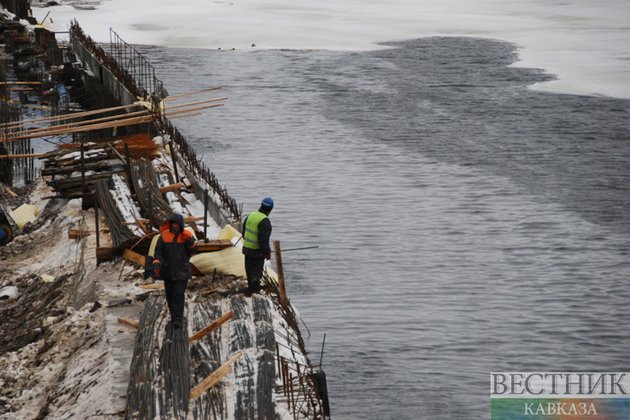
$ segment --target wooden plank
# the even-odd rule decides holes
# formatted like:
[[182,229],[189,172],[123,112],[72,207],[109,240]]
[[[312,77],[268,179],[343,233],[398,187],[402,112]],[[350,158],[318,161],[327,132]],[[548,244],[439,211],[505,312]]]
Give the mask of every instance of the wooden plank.
[[[138,217],[135,222],[123,222],[123,224],[128,225],[134,225],[137,223],[149,223],[149,219],[144,219],[140,217]],[[185,218],[184,216],[184,223],[189,223],[193,222],[197,220],[203,219],[203,217],[186,216]]]
[[[62,179],[49,181],[48,184],[52,186],[57,190],[63,192],[66,190],[70,190],[82,187],[82,181],[80,176],[75,178]],[[112,174],[117,173],[125,173],[122,171],[117,171],[111,170],[111,171],[100,173],[93,175],[84,177],[87,184],[92,184],[100,179],[105,179],[110,178]]]
[[189,337],[189,343],[193,343],[193,342],[197,341],[210,333],[222,325],[234,316],[234,312],[230,311],[225,314],[202,329],[196,333]]
[[74,229],[70,229],[68,232],[68,239],[81,239],[87,237],[91,235],[91,232],[86,230]]
[[0,159],[7,159],[26,158],[39,158],[43,156],[43,154],[11,154],[7,155],[0,155]]
[[127,161],[118,151],[112,143],[107,143],[107,145],[112,151],[123,163],[123,164],[127,165]]
[[178,191],[184,188],[184,184],[180,182],[178,183],[173,184],[163,187],[162,187],[159,189],[161,193],[164,193],[172,191]]
[[67,123],[65,124],[48,126],[44,127],[31,129],[20,132],[20,135],[28,135],[45,132],[65,130],[76,127],[105,122],[105,121],[122,120],[133,117],[148,115],[148,110],[141,110],[128,113],[117,114],[115,115],[90,119],[86,120]]
[[[138,220],[137,223],[137,225],[141,228],[143,232],[147,235],[151,233],[151,226],[152,226],[148,220]],[[158,233],[160,232],[155,232]]]
[[119,318],[118,317],[117,322],[121,324],[130,326],[137,329],[138,327],[139,329],[139,321],[137,320],[125,318]]
[[[0,140],[0,142],[10,142],[21,139],[44,137],[65,134],[84,132],[103,129],[148,123],[154,120],[154,117],[144,110],[119,115],[72,123],[64,125],[46,127],[28,130],[16,135]],[[179,111],[175,111],[166,113],[167,118],[175,118],[179,116],[187,116],[193,112],[199,110],[219,107],[225,104],[216,104],[207,106],[187,109]],[[129,117],[133,115],[140,115],[142,116]]]
[[94,115],[111,111],[129,108],[136,108],[142,105],[138,103],[113,107],[94,110],[70,113],[57,116],[44,117],[33,119],[16,121],[3,124],[0,124],[0,127],[12,127],[17,125],[21,125],[30,123],[46,121],[58,121],[78,118],[91,115]]
[[148,220],[146,219],[141,218],[137,218],[136,221],[130,222],[123,222],[124,225],[144,224],[148,223]]
[[198,251],[201,252],[207,252],[218,251],[231,247],[231,245],[209,245],[201,244],[199,245],[198,246]]
[[0,144],[22,139],[43,137],[50,136],[54,136],[62,134],[66,134],[83,132],[87,132],[95,130],[141,124],[149,123],[154,119],[150,116],[142,116],[140,117],[128,118],[112,121],[62,129],[51,129],[45,132],[40,132],[31,134],[19,135],[8,137],[4,139],[0,139]]
[[[80,152],[81,143],[65,143],[67,144],[62,144],[63,148],[57,149],[43,154],[42,158],[48,158],[55,159],[49,163],[52,163],[59,161],[71,159],[66,156],[73,152]],[[83,147],[85,152],[90,151],[97,149],[102,149],[98,151],[106,152],[105,147],[108,143],[95,143],[93,144],[83,145]]]
[[0,85],[37,85],[42,84],[42,82],[32,81],[6,81],[4,82],[0,82]]
[[215,385],[228,374],[232,371],[232,364],[242,357],[245,352],[242,350],[235,354],[226,362],[191,390],[189,400],[193,400],[197,398]]
[[96,248],[96,256],[97,262],[101,262],[110,261],[114,259],[116,254],[117,249],[112,247],[98,247],[100,248]]
[[215,240],[209,240],[206,242],[202,240],[197,242],[197,247],[200,252],[204,252],[220,250],[232,247],[233,245],[230,239],[217,239]]
[[193,95],[200,93],[217,90],[221,89],[221,87],[209,87],[211,88],[206,88],[198,90],[186,92],[181,94],[171,95],[165,98],[164,101],[174,101],[180,98]]
[[223,286],[219,286],[214,288],[201,291],[199,293],[200,296],[208,296],[224,288]]
[[132,262],[140,266],[140,267],[144,267],[145,265],[145,256],[128,249],[123,250],[123,257],[127,260]]
[[18,196],[18,194],[16,193],[8,187],[5,186],[5,188],[6,192],[14,198],[17,198]]
[[[60,159],[53,162],[46,162],[47,164],[45,170],[56,171],[67,169],[69,167],[77,167],[79,170],[81,166],[81,161],[79,157],[79,159]],[[97,155],[93,155],[89,157],[84,156],[83,163],[87,165],[88,164],[97,164],[106,160],[110,161],[113,167],[116,163],[112,162],[115,160],[114,157],[106,153],[100,153]]]
[[164,289],[164,284],[162,283],[151,283],[147,284],[139,284],[138,287],[145,290],[157,290]]
[[[136,221],[132,222],[123,222],[123,224],[127,224],[128,225],[133,224],[137,224],[141,225],[150,223],[148,219],[140,218],[136,218]],[[184,222],[187,223],[195,222],[195,221],[203,219],[204,218],[200,216],[198,217],[190,216],[186,216],[188,217],[184,217]]]
[[177,105],[167,107],[166,110],[179,109],[189,107],[191,107],[195,105],[203,104],[211,102],[215,102],[227,100],[229,98],[225,97],[219,97],[221,98],[216,98],[188,103]]
[[[48,167],[40,171],[43,176],[54,175],[71,174],[74,172],[78,172],[84,169],[87,171],[105,171],[120,167],[121,163],[117,160],[111,159],[103,159],[95,161],[82,164],[78,160],[75,164],[69,165],[65,165],[61,167]],[[85,177],[88,179],[89,175]]]
[[191,113],[196,111],[213,108],[224,106],[224,104],[219,104],[209,105],[201,107],[189,108],[177,111],[167,111],[165,115],[166,117],[171,118],[178,115],[183,115]]
[[280,242],[281,241],[275,240],[273,242],[278,279],[279,289],[279,298],[284,301],[287,301],[283,270]]

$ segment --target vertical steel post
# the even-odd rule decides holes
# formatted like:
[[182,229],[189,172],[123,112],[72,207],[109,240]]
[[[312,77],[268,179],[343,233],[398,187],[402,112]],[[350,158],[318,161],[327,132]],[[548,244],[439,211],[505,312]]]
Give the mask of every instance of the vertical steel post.
[[[34,162],[35,158],[33,156],[30,160],[30,167],[31,175],[31,179],[34,180],[36,179],[35,172],[35,167]],[[31,154],[35,155],[34,149],[35,148],[31,148]]]
[[176,180],[176,184],[180,182],[180,180],[178,172],[176,158],[176,154],[174,149],[174,145],[173,140],[169,141],[170,150],[172,159],[174,172]]
[[278,368],[278,374],[281,379],[282,379],[283,375],[281,363],[280,354],[279,344],[276,341],[276,353]]
[[80,149],[81,169],[81,173],[82,193],[82,198],[85,194],[86,190],[85,173],[84,152],[84,142],[81,142]]
[[97,199],[95,199],[94,208],[95,216],[95,220],[96,240],[96,248],[100,248],[100,239],[99,218],[99,204]]
[[149,222],[147,228],[148,233],[151,233],[152,229],[153,217],[153,203],[152,196],[153,195],[149,194],[149,213],[148,218],[149,216]]
[[134,183],[133,185],[131,170],[131,160],[128,143],[126,141],[124,144],[125,148],[126,168],[127,180],[130,190],[131,193],[134,194],[136,193]]
[[208,191],[207,187],[204,191],[204,241],[206,244],[209,240],[207,235],[208,215]]
[[280,241],[274,240],[273,245],[274,243],[274,249],[277,271],[278,276],[279,296],[281,300],[286,301],[286,294],[282,261],[281,249],[280,245]]

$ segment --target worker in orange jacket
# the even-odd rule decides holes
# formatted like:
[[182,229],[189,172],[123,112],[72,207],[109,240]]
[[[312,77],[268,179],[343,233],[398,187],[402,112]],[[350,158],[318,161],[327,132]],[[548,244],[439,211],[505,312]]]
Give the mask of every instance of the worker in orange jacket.
[[153,264],[155,277],[164,279],[166,299],[171,317],[171,321],[174,328],[182,328],[184,321],[185,293],[188,281],[193,276],[189,260],[192,255],[198,252],[195,239],[189,231],[185,230],[184,219],[182,215],[175,213],[160,227],[160,233],[155,250]]

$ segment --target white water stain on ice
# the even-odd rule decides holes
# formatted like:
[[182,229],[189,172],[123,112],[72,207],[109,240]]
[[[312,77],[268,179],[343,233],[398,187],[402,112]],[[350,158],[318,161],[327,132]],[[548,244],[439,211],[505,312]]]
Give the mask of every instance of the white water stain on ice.
[[170,28],[168,26],[152,24],[145,23],[143,24],[139,24],[133,25],[135,29],[142,31],[162,31],[167,30]]
[[77,10],[69,6],[35,9],[34,15],[41,20],[50,10],[53,29],[65,30],[70,19],[77,19],[91,37],[99,41],[109,42],[109,28],[113,27],[127,42],[139,44],[217,49],[248,48],[254,43],[257,49],[310,49],[365,50],[379,48],[378,42],[442,35],[474,36],[501,39],[516,43],[521,49],[519,66],[544,69],[559,76],[558,80],[535,84],[534,89],[560,92],[630,98],[630,86],[626,60],[630,53],[630,33],[626,22],[630,12],[630,1],[620,0],[547,2],[536,0],[483,0],[472,3],[462,0],[393,0],[386,3],[367,0],[354,0],[347,2],[266,1],[214,2],[190,0],[184,6],[165,0],[108,0],[97,6],[97,11]]

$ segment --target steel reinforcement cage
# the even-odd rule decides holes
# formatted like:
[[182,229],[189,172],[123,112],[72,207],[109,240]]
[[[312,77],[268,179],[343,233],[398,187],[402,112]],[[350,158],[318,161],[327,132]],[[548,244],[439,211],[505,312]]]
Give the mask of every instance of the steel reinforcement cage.
[[[105,68],[121,83],[131,96],[145,100],[160,101],[168,95],[163,84],[155,75],[155,70],[140,52],[120,38],[120,36],[110,29],[110,55],[84,32],[77,21],[73,21],[70,27],[70,44],[76,47],[77,43],[97,59],[101,65]],[[186,169],[194,176],[204,181],[208,187],[213,191],[224,210],[229,213],[232,222],[241,222],[241,210],[237,203],[229,194],[226,188],[220,185],[215,175],[197,156],[195,150],[171,122],[166,118],[162,112],[153,112],[154,120],[153,124],[156,132],[168,135],[174,146],[178,155],[186,165]]]
[[25,185],[29,184],[35,179],[36,170],[33,157],[27,155],[31,155],[35,152],[31,146],[31,138],[16,140],[5,140],[17,134],[24,129],[19,125],[9,126],[9,125],[20,121],[22,116],[21,108],[17,105],[7,102],[3,100],[0,104],[0,155],[21,155],[24,157],[0,158],[0,182],[13,187],[15,182],[21,182]]

